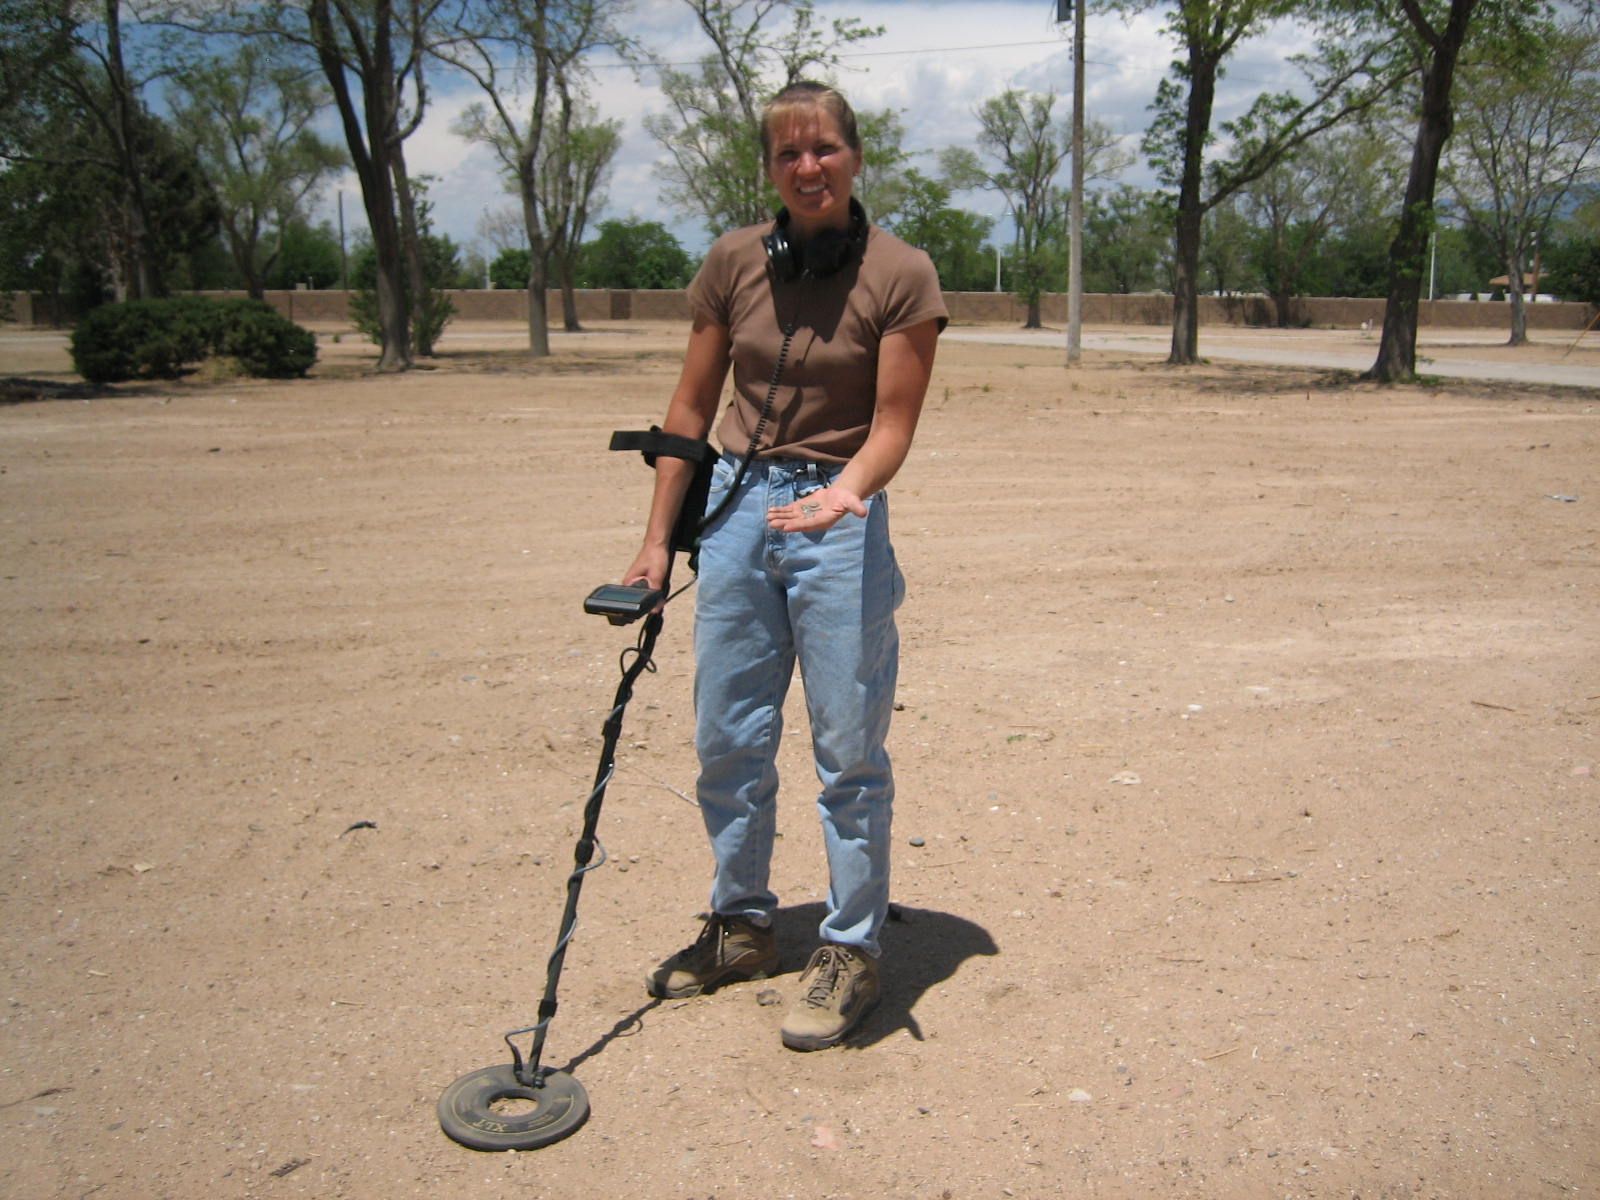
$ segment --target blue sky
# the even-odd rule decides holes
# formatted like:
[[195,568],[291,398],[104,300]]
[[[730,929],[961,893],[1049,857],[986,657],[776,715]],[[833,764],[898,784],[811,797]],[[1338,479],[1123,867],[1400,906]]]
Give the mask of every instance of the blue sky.
[[[899,109],[907,131],[906,146],[928,170],[938,149],[972,143],[978,126],[973,112],[983,100],[1009,87],[1062,93],[1061,113],[1067,113],[1072,85],[1069,26],[1056,26],[1054,0],[862,0],[847,4],[818,0],[818,13],[825,18],[849,16],[885,29],[883,36],[857,44],[837,80],[857,109]],[[490,151],[468,144],[449,131],[457,115],[477,98],[472,84],[462,81],[436,91],[425,124],[406,145],[410,169],[438,176],[430,191],[437,226],[464,247],[481,244],[477,228],[483,211],[511,206]],[[1086,111],[1124,137],[1133,152],[1148,120],[1147,107],[1172,56],[1172,47],[1160,31],[1160,13],[1130,17],[1091,14],[1087,30]],[[593,97],[603,116],[623,121],[623,142],[600,218],[630,216],[663,221],[693,253],[703,251],[707,237],[697,221],[662,205],[653,166],[662,155],[641,124],[644,116],[663,107],[654,79],[598,58]],[[1218,123],[1248,105],[1259,91],[1291,86],[1297,75],[1284,58],[1306,47],[1298,30],[1286,27],[1244,45],[1228,70],[1217,112]],[[640,39],[673,60],[691,60],[707,46],[682,0],[635,0],[630,28]],[[352,174],[341,180],[347,225],[354,229],[361,221],[359,194]],[[956,199],[963,207],[998,216],[1002,207],[993,196],[970,192]],[[1121,179],[1146,186],[1152,178],[1141,159]],[[332,216],[335,200],[330,187],[320,214]]]

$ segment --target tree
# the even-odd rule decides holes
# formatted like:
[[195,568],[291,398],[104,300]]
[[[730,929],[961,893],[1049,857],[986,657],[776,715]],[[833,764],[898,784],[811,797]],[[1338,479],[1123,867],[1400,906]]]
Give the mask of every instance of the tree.
[[1209,279],[1209,289],[1214,295],[1229,296],[1254,288],[1257,273],[1250,255],[1251,227],[1237,195],[1209,210],[1204,221],[1201,254],[1201,267]]
[[[978,144],[992,165],[986,167],[979,155],[962,147],[942,151],[939,162],[946,177],[956,188],[983,188],[1001,193],[1016,223],[1014,290],[1027,307],[1026,328],[1041,328],[1040,302],[1048,272],[1049,232],[1064,221],[1066,195],[1056,180],[1071,150],[1071,122],[1054,119],[1055,93],[1027,93],[1010,89],[980,105],[976,113],[979,123]],[[1105,126],[1090,121],[1085,132],[1085,179],[1091,179],[1120,170],[1123,162],[1115,157],[1115,140]]]
[[38,166],[31,179],[43,188],[39,197],[64,190],[87,189],[86,204],[68,206],[93,215],[99,224],[74,231],[86,249],[89,243],[118,295],[128,298],[156,297],[167,292],[167,273],[180,257],[211,240],[218,217],[201,169],[144,102],[145,87],[166,70],[159,62],[143,62],[125,38],[121,0],[68,8],[45,7],[34,0],[14,0],[0,20],[7,51],[40,53],[32,78],[6,74],[0,157]]
[[302,216],[295,216],[281,226],[278,232],[278,254],[264,276],[268,289],[292,289],[303,283],[315,290],[337,286],[341,280],[341,251],[337,232],[326,220],[314,226]]
[[900,208],[889,227],[898,237],[928,253],[938,272],[942,289],[953,291],[985,290],[992,285],[994,249],[984,243],[993,228],[993,219],[950,207],[951,186],[911,168],[902,176]]
[[1600,239],[1590,237],[1572,239],[1556,244],[1550,257],[1548,280],[1552,289],[1565,299],[1600,306]]
[[1053,120],[1055,93],[1025,93],[1011,89],[980,104],[976,114],[979,121],[978,144],[994,165],[986,169],[978,155],[964,148],[952,148],[941,153],[941,166],[948,179],[962,188],[981,187],[1001,193],[1016,224],[1014,291],[1027,307],[1025,329],[1041,328],[1041,300],[1046,274],[1044,247],[1047,228],[1062,211],[1062,192],[1055,182],[1070,150],[1070,124]]
[[[20,238],[20,263],[41,289],[61,297],[63,286],[77,311],[112,297],[131,298],[164,294],[177,277],[187,275],[186,259],[205,252],[217,233],[218,213],[213,194],[193,155],[177,143],[166,124],[141,107],[126,124],[128,154],[109,144],[105,130],[79,107],[70,93],[62,93],[55,111],[35,129],[2,175],[7,184],[8,232]],[[136,195],[121,170],[126,163],[137,163],[139,175]]]
[[[1156,116],[1142,144],[1162,183],[1175,192],[1173,332],[1169,362],[1178,366],[1198,361],[1198,287],[1203,216],[1310,137],[1377,102],[1400,82],[1404,67],[1395,57],[1397,38],[1387,30],[1373,28],[1367,5],[1343,6],[1331,0],[1310,6],[1290,0],[1177,0],[1165,26],[1181,50],[1168,78],[1161,80],[1153,106]],[[1275,21],[1291,17],[1317,24],[1317,52],[1296,60],[1308,77],[1308,93],[1262,93],[1243,117],[1222,126],[1232,145],[1228,154],[1207,164],[1217,86],[1226,62],[1243,40],[1260,34]],[[1118,0],[1115,6],[1125,11],[1143,11],[1154,0]]]
[[[425,293],[413,217],[406,219],[409,195],[404,190],[403,142],[420,126],[427,98],[423,67],[430,26],[440,0],[416,0],[408,7],[397,7],[395,0],[372,0],[360,5],[348,0],[305,0],[305,9],[279,8],[281,35],[311,47],[330,86],[360,185],[375,255],[374,291],[380,350],[379,371],[401,370],[410,368],[415,314],[407,305],[406,279],[417,297]],[[403,219],[412,226],[406,237],[402,232]],[[295,19],[304,13],[303,31]]]
[[1434,201],[1443,150],[1454,128],[1453,90],[1457,66],[1472,34],[1491,40],[1514,38],[1525,27],[1530,16],[1544,8],[1543,0],[1397,0],[1400,12],[1387,14],[1396,26],[1414,38],[1412,49],[1420,65],[1420,85],[1414,138],[1406,186],[1389,255],[1389,278],[1382,334],[1376,360],[1365,377],[1384,383],[1402,382],[1414,379],[1418,310],[1429,240],[1435,229]]
[[[456,131],[493,149],[517,189],[529,254],[528,297],[529,351],[536,358],[550,355],[547,298],[552,255],[559,249],[570,212],[558,197],[570,197],[582,186],[574,174],[593,169],[593,138],[587,156],[577,114],[582,57],[597,47],[624,41],[610,23],[614,5],[598,0],[491,0],[479,5],[462,4],[453,17],[450,35],[433,52],[466,73],[484,93],[484,100],[464,112]],[[587,184],[590,189],[599,181],[597,170]],[[561,106],[552,121],[552,100]],[[614,142],[604,161],[616,152]]]
[[329,100],[327,86],[317,86],[302,68],[283,59],[272,43],[257,41],[245,44],[237,54],[185,67],[174,79],[180,96],[175,111],[216,191],[229,250],[251,297],[262,298],[266,279],[282,250],[285,232],[327,175],[348,161],[344,154],[309,128]]
[[580,330],[575,298],[575,284],[582,241],[591,213],[604,206],[602,187],[621,144],[621,122],[597,120],[574,102],[568,90],[564,88],[556,134],[541,170],[540,183],[544,209],[552,223],[550,253],[562,295],[564,328],[570,333]]
[[1137,292],[1172,291],[1172,209],[1170,196],[1124,184],[1112,189],[1091,193],[1086,197],[1084,223],[1084,278],[1087,291],[1128,294]]
[[1511,326],[1509,344],[1527,343],[1524,285],[1541,239],[1546,240],[1567,199],[1600,172],[1600,39],[1591,21],[1576,21],[1549,30],[1537,39],[1537,52],[1493,54],[1466,67],[1454,138],[1445,153],[1446,178],[1465,222],[1494,245],[1507,276]]
[[583,245],[579,260],[579,278],[583,287],[629,289],[673,289],[685,287],[693,276],[694,262],[671,232],[658,222],[630,218],[600,222],[595,239]]
[[414,315],[408,307],[408,295],[421,305],[427,295],[415,200],[406,170],[403,145],[420,125],[428,100],[424,58],[437,29],[440,0],[164,0],[171,8],[167,20],[205,35],[277,39],[309,56],[326,79],[358,180],[375,256],[374,303],[380,348],[379,371],[400,371],[412,366]]
[[[1503,269],[1499,253],[1474,229],[1445,222],[1449,214],[1444,214],[1437,224],[1428,253],[1427,273],[1435,296],[1457,293],[1482,294],[1488,290],[1488,281]],[[1358,268],[1365,267],[1369,278],[1376,276],[1376,284],[1363,291],[1347,289],[1339,294],[1384,297],[1388,282],[1388,259],[1386,249],[1381,262],[1381,272],[1374,272],[1369,264],[1355,264]],[[1346,249],[1347,257],[1343,265],[1352,265],[1366,247],[1353,246]],[[1363,281],[1356,281],[1356,287],[1362,286]]]
[[[1291,324],[1293,299],[1311,289],[1306,287],[1328,260],[1329,242],[1337,234],[1352,234],[1373,221],[1373,214],[1384,211],[1380,198],[1393,192],[1394,162],[1389,143],[1370,129],[1358,125],[1326,132],[1310,140],[1242,188],[1239,194],[1246,214],[1256,229],[1253,258],[1275,307],[1276,322],[1280,328]],[[1348,239],[1342,239],[1341,253],[1348,253]],[[1335,294],[1360,294],[1345,290]]]
[[[669,159],[657,167],[667,200],[682,211],[702,217],[711,236],[773,217],[760,151],[760,111],[765,97],[800,79],[827,72],[838,63],[840,49],[881,33],[853,18],[834,19],[822,28],[811,0],[684,0],[713,47],[691,71],[656,63],[668,111],[646,117],[645,128],[664,148]],[[787,28],[775,31],[766,25],[774,10],[781,7],[792,17]],[[868,114],[858,114],[858,124],[868,124]]]
[[455,279],[451,286],[464,290],[473,290],[487,287],[489,263],[484,254],[474,245],[461,255]]
[[858,129],[863,145],[862,168],[852,193],[861,203],[871,219],[886,228],[893,228],[907,198],[910,155],[904,148],[906,130],[899,114],[891,110],[858,113]]
[[514,247],[501,250],[489,267],[490,279],[494,287],[509,290],[526,290],[530,272],[530,253],[526,248]]
[[[417,333],[430,344],[435,343],[456,310],[445,290],[456,286],[459,276],[458,248],[449,237],[432,232],[431,207],[424,197],[419,205],[419,241],[423,262],[425,293],[422,304],[414,303],[408,293],[404,299],[422,326]],[[376,344],[382,345],[382,329],[379,322],[375,286],[378,270],[378,256],[371,240],[367,239],[358,244],[352,260],[351,280],[354,290],[350,300],[350,317],[357,328]],[[408,275],[406,285],[408,292],[410,285]]]
[[0,156],[5,156],[13,137],[28,127],[28,119],[47,98],[50,90],[46,81],[72,56],[76,25],[72,0],[0,0]]
[[55,314],[84,312],[109,298],[110,278],[97,240],[89,233],[101,224],[98,202],[104,195],[104,182],[84,170],[66,169],[53,165],[21,160],[0,171],[0,295],[13,291],[40,292],[50,296]]
[[491,210],[484,208],[477,222],[477,233],[496,255],[508,249],[525,248],[526,236],[520,205]]
[[1583,301],[1593,305],[1600,305],[1600,192],[1596,192],[1590,199],[1579,205],[1561,226],[1553,240],[1548,258],[1550,287],[1565,299]]

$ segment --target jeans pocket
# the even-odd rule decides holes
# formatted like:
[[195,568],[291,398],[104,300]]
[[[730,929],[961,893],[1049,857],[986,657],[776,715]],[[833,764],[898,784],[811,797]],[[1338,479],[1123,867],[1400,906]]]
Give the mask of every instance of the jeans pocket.
[[719,500],[727,491],[737,472],[737,465],[725,454],[714,464],[708,494],[711,501]]

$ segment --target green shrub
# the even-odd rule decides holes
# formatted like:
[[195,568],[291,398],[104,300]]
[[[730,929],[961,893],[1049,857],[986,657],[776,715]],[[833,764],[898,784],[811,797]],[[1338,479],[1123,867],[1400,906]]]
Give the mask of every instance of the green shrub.
[[235,357],[248,375],[269,378],[287,378],[303,376],[316,361],[317,353],[314,335],[261,303],[234,300],[227,307],[218,339],[213,344],[213,352]]
[[256,300],[215,301],[192,296],[172,299],[137,301],[99,306],[80,321],[72,335],[71,348],[76,371],[92,383],[106,383],[138,378],[175,378],[184,368],[217,354],[236,358],[248,375],[279,378],[303,375],[317,359],[314,336]]

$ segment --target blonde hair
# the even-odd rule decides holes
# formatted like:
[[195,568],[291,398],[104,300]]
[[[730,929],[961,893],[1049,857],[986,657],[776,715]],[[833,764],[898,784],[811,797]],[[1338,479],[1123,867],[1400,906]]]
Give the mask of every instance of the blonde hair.
[[760,134],[763,166],[770,166],[772,149],[772,130],[778,120],[802,108],[819,108],[834,119],[846,144],[859,156],[862,150],[856,117],[848,101],[834,87],[811,81],[797,81],[786,86],[768,101],[762,112]]

